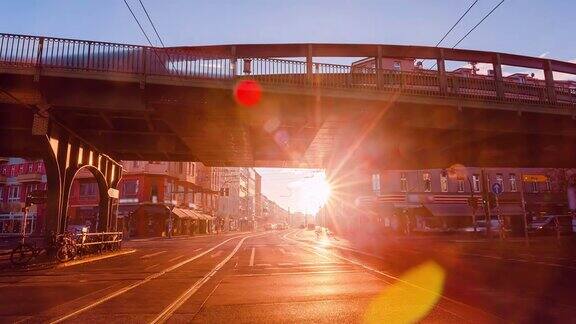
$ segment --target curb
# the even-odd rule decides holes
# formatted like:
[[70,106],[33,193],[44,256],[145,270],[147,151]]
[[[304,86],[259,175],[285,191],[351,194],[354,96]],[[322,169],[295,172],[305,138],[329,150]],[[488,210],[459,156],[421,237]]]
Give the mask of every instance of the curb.
[[76,260],[58,264],[54,267],[57,268],[63,268],[82,264],[87,263],[93,262],[101,260],[129,254],[136,252],[136,249],[128,249],[130,250],[119,251],[119,252],[102,255],[101,256],[89,257],[84,259]]

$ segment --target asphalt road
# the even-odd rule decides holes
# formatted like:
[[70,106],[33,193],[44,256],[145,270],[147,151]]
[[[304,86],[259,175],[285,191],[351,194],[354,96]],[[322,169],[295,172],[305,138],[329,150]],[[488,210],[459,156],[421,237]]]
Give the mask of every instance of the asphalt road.
[[486,323],[507,322],[571,322],[576,318],[576,265],[572,261],[529,259],[518,256],[501,256],[490,251],[464,252],[449,247],[416,244],[375,249],[341,240],[317,239],[311,231],[288,230],[148,241],[130,242],[126,246],[137,249],[135,253],[65,268],[0,274],[0,322],[38,323],[43,322],[94,323],[193,323],[305,323],[403,322],[414,321],[451,323],[472,322]]

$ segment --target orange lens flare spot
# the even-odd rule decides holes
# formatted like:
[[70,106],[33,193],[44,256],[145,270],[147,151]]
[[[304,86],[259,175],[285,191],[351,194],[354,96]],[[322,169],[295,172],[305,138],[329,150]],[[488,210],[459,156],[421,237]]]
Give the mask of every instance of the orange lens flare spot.
[[242,80],[237,83],[234,89],[234,97],[237,102],[241,105],[247,107],[251,107],[259,103],[261,99],[262,93],[262,89],[258,82],[254,80]]

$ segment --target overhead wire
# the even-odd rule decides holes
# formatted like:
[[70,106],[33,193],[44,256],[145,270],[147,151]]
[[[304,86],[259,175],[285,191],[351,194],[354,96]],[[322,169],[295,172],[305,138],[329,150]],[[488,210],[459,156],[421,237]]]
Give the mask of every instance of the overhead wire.
[[[450,48],[452,49],[456,48],[463,40],[464,40],[478,27],[497,9],[505,2],[505,0],[501,0],[498,4],[491,9],[479,22],[475,25],[463,36]],[[429,70],[434,69],[432,68],[436,67],[437,63],[435,63]]]
[[[136,23],[148,42],[152,50],[159,61],[162,61],[156,50],[156,48],[153,44],[150,38],[132,9],[128,3],[127,0],[123,0],[126,6],[127,7]],[[141,0],[139,2],[144,10],[145,13],[151,25],[163,48],[165,48],[164,42],[162,40],[149,14]],[[166,51],[165,53],[168,58],[169,63],[173,70],[177,72],[177,71],[174,67],[173,63],[169,54]]]
[[444,40],[454,29],[468,13],[476,4],[479,0],[475,0],[468,8],[459,18],[452,26],[437,43],[434,47],[438,47]]

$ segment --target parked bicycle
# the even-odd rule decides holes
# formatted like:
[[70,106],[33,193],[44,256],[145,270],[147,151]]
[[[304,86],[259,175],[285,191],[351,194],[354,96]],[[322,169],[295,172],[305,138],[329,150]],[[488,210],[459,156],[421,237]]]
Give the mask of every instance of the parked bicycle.
[[28,265],[31,261],[36,259],[41,256],[45,256],[50,259],[56,251],[55,246],[56,248],[55,240],[51,238],[47,243],[42,246],[38,246],[37,242],[30,243],[26,242],[23,236],[22,242],[17,245],[12,251],[10,256],[10,260],[13,266],[22,267]]

